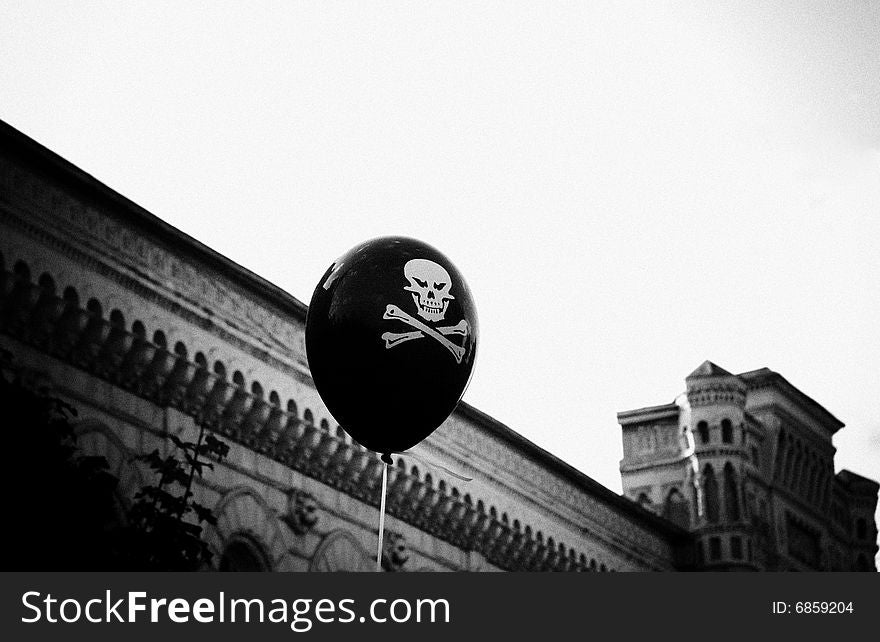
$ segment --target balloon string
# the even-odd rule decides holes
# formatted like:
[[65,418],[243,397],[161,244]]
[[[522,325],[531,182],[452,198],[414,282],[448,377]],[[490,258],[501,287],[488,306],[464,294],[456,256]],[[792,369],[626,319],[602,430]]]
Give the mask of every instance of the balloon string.
[[381,572],[381,563],[383,547],[384,527],[386,503],[387,479],[387,472],[388,466],[387,462],[383,461],[382,478],[382,485],[380,505],[380,511],[378,533],[378,544],[376,564],[376,572]]
[[468,482],[472,481],[472,478],[457,473],[441,465],[434,461],[415,454],[411,450],[405,454],[426,466],[438,468],[442,470],[448,474],[460,480]]

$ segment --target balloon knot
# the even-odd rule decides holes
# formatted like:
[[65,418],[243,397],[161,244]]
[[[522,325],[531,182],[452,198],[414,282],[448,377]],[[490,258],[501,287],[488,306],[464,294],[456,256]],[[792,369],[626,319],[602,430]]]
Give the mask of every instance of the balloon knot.
[[381,460],[385,463],[389,465],[393,465],[393,461],[391,457],[390,453],[385,453],[381,455]]

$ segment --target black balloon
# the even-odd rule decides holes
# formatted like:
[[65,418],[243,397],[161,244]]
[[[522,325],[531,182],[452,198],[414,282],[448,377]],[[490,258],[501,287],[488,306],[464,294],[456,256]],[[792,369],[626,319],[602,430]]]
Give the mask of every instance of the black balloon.
[[443,254],[426,243],[403,237],[382,237],[360,244],[335,261],[322,277],[312,296],[306,322],[306,352],[316,389],[338,424],[364,447],[384,454],[405,451],[425,439],[452,413],[470,381],[476,352],[478,327],[473,298],[461,274]]

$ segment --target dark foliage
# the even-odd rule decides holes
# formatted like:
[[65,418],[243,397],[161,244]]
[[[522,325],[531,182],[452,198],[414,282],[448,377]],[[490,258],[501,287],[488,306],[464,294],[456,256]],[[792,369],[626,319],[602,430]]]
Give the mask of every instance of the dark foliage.
[[0,531],[6,554],[1,567],[6,570],[197,570],[211,563],[211,553],[202,538],[202,522],[212,524],[216,521],[210,509],[193,500],[192,487],[193,477],[213,468],[212,459],[220,461],[228,454],[229,446],[201,429],[197,443],[185,442],[170,434],[164,434],[177,450],[164,456],[157,450],[141,457],[155,473],[158,481],[139,490],[127,512],[116,495],[118,479],[108,472],[106,459],[79,454],[72,422],[76,409],[31,386],[24,385],[6,352],[0,355],[0,424],[7,447],[2,467],[3,485],[11,495],[10,513],[5,516]]
[[129,522],[119,533],[119,562],[122,567],[134,570],[161,570],[192,571],[210,565],[212,554],[202,538],[202,521],[213,525],[217,522],[210,509],[193,500],[191,487],[194,475],[202,476],[204,469],[213,469],[213,464],[202,458],[211,457],[221,460],[229,451],[228,445],[202,430],[197,443],[185,442],[170,433],[165,435],[183,455],[182,461],[176,453],[163,456],[156,450],[142,457],[159,478],[156,484],[145,486],[135,496],[135,501],[128,514]]
[[112,568],[107,546],[110,535],[121,516],[115,492],[118,480],[108,472],[105,458],[78,455],[71,418],[76,416],[76,410],[59,400],[29,389],[13,375],[8,354],[3,354],[3,372],[0,378],[0,423],[6,447],[2,463],[3,487],[11,497],[1,531],[4,548],[3,567],[10,570],[95,570]]

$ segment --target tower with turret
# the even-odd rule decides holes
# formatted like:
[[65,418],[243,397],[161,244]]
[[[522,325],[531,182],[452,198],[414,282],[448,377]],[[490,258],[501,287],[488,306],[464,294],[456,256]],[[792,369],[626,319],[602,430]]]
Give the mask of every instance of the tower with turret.
[[686,378],[686,392],[681,402],[685,424],[693,431],[695,445],[696,473],[699,492],[699,515],[692,527],[696,535],[697,561],[708,568],[755,568],[755,553],[751,527],[744,506],[746,480],[757,474],[749,455],[750,451],[763,440],[762,426],[749,420],[746,411],[747,385],[739,378],[707,360]]
[[644,508],[686,527],[693,535],[695,566],[708,570],[874,570],[877,530],[873,516],[877,503],[878,483],[846,470],[834,475],[832,436],[844,425],[825,409],[778,374],[766,368],[735,375],[707,360],[685,378],[685,391],[671,403],[618,413],[622,431],[624,455],[620,465],[624,494]]

